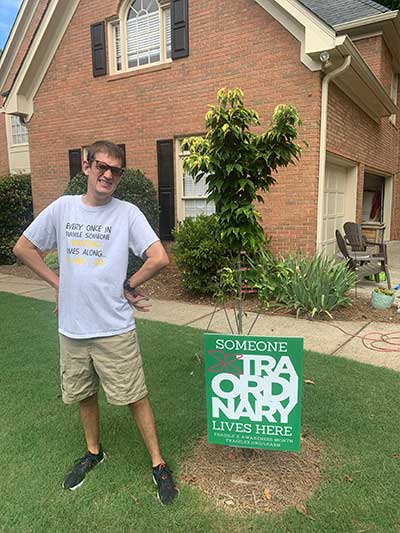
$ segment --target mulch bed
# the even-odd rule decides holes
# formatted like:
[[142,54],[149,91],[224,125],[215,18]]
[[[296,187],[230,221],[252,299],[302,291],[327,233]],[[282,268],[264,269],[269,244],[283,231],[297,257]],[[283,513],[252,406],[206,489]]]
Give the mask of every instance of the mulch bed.
[[307,514],[305,503],[320,484],[321,474],[321,451],[318,442],[308,435],[301,438],[301,452],[297,453],[237,448],[208,444],[207,437],[200,437],[192,454],[188,457],[183,469],[182,480],[190,485],[195,486],[205,493],[216,505],[223,508],[229,512],[243,514],[258,512],[282,513],[289,507],[294,507],[303,514]]
[[[181,277],[173,257],[169,251],[170,260],[170,264],[158,275],[153,279],[146,282],[143,286],[148,295],[152,298],[163,300],[172,300],[185,302],[196,304],[215,305],[215,300],[209,296],[194,295],[187,292],[181,285]],[[342,306],[332,311],[333,320],[346,321],[370,321],[381,322],[400,323],[400,314],[397,313],[397,308],[394,306],[387,310],[376,310],[371,307],[369,299],[359,296],[358,298],[352,297],[352,306]],[[12,265],[0,265],[0,273],[33,279],[39,279],[30,269],[23,265],[19,264]],[[260,305],[255,295],[248,295],[244,302],[244,310],[256,312],[260,311]],[[265,314],[281,315],[286,316],[295,316],[294,312],[283,309],[270,308],[267,310],[262,308],[261,312]],[[332,320],[326,315],[321,315],[313,320]]]

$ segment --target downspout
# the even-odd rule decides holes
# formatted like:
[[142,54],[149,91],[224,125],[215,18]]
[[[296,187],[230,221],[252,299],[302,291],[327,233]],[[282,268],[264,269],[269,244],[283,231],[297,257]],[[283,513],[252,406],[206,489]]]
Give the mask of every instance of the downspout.
[[317,232],[316,251],[320,251],[323,238],[322,234],[323,222],[324,189],[325,177],[326,155],[327,133],[328,99],[330,81],[340,75],[350,67],[351,61],[351,56],[347,55],[342,63],[339,67],[325,75],[322,81],[321,104],[320,137],[319,167],[318,186],[318,197],[317,220]]

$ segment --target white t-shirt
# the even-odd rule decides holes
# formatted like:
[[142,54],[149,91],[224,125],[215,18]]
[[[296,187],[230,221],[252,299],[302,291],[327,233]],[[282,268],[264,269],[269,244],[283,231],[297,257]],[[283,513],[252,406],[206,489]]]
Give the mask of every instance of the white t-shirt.
[[88,338],[110,336],[126,332],[135,328],[133,312],[123,293],[123,285],[127,272],[129,248],[137,256],[144,258],[144,253],[149,246],[159,240],[143,214],[135,205],[114,198],[105,206],[91,207],[84,205],[81,196],[63,196],[45,208],[24,232],[24,236],[42,251],[57,248],[60,269],[59,310],[59,333],[72,338]]

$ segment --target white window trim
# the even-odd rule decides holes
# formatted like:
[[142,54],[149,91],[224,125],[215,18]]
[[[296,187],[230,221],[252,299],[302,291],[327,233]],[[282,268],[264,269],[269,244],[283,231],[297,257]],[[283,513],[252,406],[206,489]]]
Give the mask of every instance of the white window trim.
[[[126,26],[126,21],[128,13],[132,0],[126,0],[123,4],[120,10],[118,17],[108,20],[108,44],[110,52],[109,62],[110,66],[110,74],[120,74],[144,69],[172,62],[172,58],[167,58],[166,36],[165,27],[165,13],[166,9],[171,9],[171,0],[157,0],[161,11],[160,32],[160,61],[132,67],[128,67],[127,41]],[[117,70],[116,44],[115,35],[115,26],[119,24],[120,28],[121,58],[121,69]]]
[[8,142],[8,145],[10,149],[15,149],[17,152],[19,148],[25,149],[30,146],[29,145],[29,136],[27,132],[27,141],[22,143],[14,143],[13,137],[12,122],[12,116],[14,115],[6,115],[6,126]]
[[19,144],[13,144],[12,131],[11,119],[11,115],[5,114],[5,119],[7,147],[9,166],[10,173],[29,173],[31,168],[30,165],[29,140],[29,135],[28,138],[28,142]]
[[[208,200],[208,196],[184,196],[184,176],[183,161],[185,156],[190,154],[187,152],[182,152],[181,147],[182,138],[175,139],[175,150],[176,172],[176,204],[176,217],[178,222],[182,221],[186,218],[185,213],[185,200]],[[190,135],[186,136],[190,138]]]
[[[391,97],[394,103],[397,105],[398,101],[397,102],[398,98],[399,78],[399,74],[395,72],[394,71],[392,75],[391,92]],[[394,126],[395,124],[396,126],[396,121],[397,117],[396,114],[394,114],[390,116],[390,120]]]

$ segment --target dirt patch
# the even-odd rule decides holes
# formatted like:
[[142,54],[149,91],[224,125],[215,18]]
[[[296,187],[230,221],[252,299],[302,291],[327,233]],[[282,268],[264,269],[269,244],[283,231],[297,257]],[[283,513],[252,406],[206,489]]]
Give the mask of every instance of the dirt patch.
[[[163,300],[172,300],[185,302],[196,304],[215,305],[215,301],[212,297],[195,295],[189,293],[182,287],[180,274],[170,250],[170,246],[168,242],[166,247],[170,258],[170,263],[159,275],[145,283],[143,287],[151,298]],[[371,307],[369,299],[359,296],[358,298],[352,297],[352,306],[342,306],[332,311],[333,320],[354,321],[364,321],[389,322],[400,323],[400,316],[397,312],[397,308],[393,306],[387,310],[376,310]],[[0,273],[33,279],[40,279],[30,269],[23,265],[19,264],[12,265],[0,265]],[[244,302],[244,309],[247,311],[259,312],[260,308],[256,295],[247,295]],[[288,316],[295,316],[295,313],[284,309],[271,308],[267,310],[261,309],[262,314],[268,314]],[[316,319],[325,321],[330,319],[327,315],[321,316]]]
[[199,488],[218,506],[230,512],[242,514],[258,512],[280,513],[291,507],[296,507],[301,513],[306,514],[305,504],[320,484],[321,474],[321,451],[319,445],[315,439],[308,435],[301,438],[301,453],[285,452],[277,452],[266,450],[248,450],[208,444],[206,437],[200,438],[193,452],[188,458],[183,468],[182,480],[188,484]]

